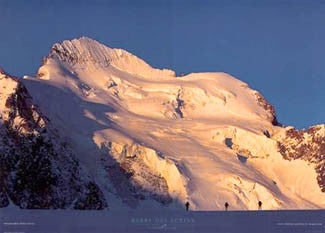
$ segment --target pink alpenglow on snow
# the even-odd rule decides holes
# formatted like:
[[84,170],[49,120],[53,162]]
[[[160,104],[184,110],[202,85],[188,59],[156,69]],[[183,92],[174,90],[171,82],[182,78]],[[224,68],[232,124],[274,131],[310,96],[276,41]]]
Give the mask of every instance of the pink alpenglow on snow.
[[[324,124],[305,131],[297,131],[291,127],[283,127],[278,123],[273,106],[258,92],[243,82],[225,73],[191,73],[177,78],[173,70],[154,68],[141,59],[122,49],[112,49],[92,39],[84,37],[55,44],[34,77],[26,76],[19,82],[0,72],[0,103],[2,144],[1,151],[5,156],[2,162],[0,181],[0,201],[2,206],[15,205],[25,208],[58,208],[126,210],[130,209],[159,208],[163,205],[167,208],[184,210],[184,203],[190,203],[190,210],[224,210],[227,202],[230,210],[255,210],[263,206],[263,210],[278,209],[317,209],[325,206],[324,181],[324,148],[325,143]],[[20,158],[13,156],[10,147],[16,147],[18,151],[24,151],[26,157]],[[36,179],[28,169],[34,169],[35,174],[43,173],[47,179],[31,182]],[[18,168],[15,164],[14,157],[27,166]],[[31,153],[35,162],[29,162],[27,158]]]

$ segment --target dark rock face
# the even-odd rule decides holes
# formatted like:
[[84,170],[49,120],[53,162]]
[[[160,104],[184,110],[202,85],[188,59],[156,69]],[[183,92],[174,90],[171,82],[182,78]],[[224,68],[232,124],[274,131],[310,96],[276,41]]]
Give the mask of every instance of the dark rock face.
[[286,131],[286,137],[282,140],[278,142],[278,148],[284,159],[290,160],[295,159],[302,159],[316,165],[315,169],[318,175],[317,180],[322,192],[325,192],[325,132],[324,125],[317,126],[313,126],[306,130],[297,130],[293,128]]
[[9,201],[6,190],[5,189],[5,185],[4,180],[5,182],[4,176],[5,178],[5,171],[1,169],[0,172],[0,208],[5,207],[9,205]]
[[258,104],[266,110],[270,115],[269,115],[271,123],[275,126],[281,126],[281,125],[277,120],[274,107],[259,93],[255,93],[256,101],[257,99]]
[[183,118],[184,118],[184,115],[182,111],[185,105],[185,103],[181,96],[182,95],[182,91],[180,90],[179,89],[176,99],[177,105],[176,103],[175,111],[178,117]]
[[107,208],[107,205],[105,201],[103,201],[104,199],[103,195],[99,189],[99,188],[94,182],[90,182],[85,186],[84,190],[86,191],[79,193],[81,194],[77,200],[73,207],[74,209],[85,210],[101,210]]
[[9,93],[5,103],[5,110],[3,110],[3,123],[0,123],[0,207],[8,206],[10,199],[13,203],[21,208],[34,209],[49,209],[64,208],[87,209],[103,209],[108,207],[102,192],[96,184],[80,167],[72,151],[68,148],[67,143],[63,141],[56,135],[55,130],[51,126],[49,120],[42,115],[37,107],[32,103],[32,99],[27,90],[20,82],[9,77],[5,77],[0,82],[17,82],[16,88],[13,93]]
[[80,51],[73,43],[69,44],[70,47],[69,51],[66,47],[63,42],[62,44],[57,43],[55,44],[54,44],[49,53],[48,57],[43,59],[42,63],[46,63],[47,59],[48,58],[59,59],[57,60],[63,61],[73,66],[77,64],[83,64],[87,62],[91,62],[95,64],[97,64],[104,68],[109,66],[112,62],[112,58],[108,57],[106,57],[102,60],[98,60],[97,56],[89,51],[89,53],[85,53]]
[[[8,97],[6,101],[5,106],[9,110],[9,114],[7,118],[4,123],[7,128],[11,128],[19,132],[21,127],[30,132],[40,127],[39,124],[42,120],[44,125],[47,121],[46,117],[42,116],[36,105],[32,105],[32,99],[27,90],[18,80],[14,80],[17,84],[16,91],[10,95]],[[16,117],[20,117],[22,121],[19,125],[14,125],[14,121]]]
[[78,58],[75,54],[71,53],[68,51],[63,47],[58,44],[55,44],[51,49],[49,56],[50,58],[54,58],[56,57],[60,60],[64,61],[71,64],[74,64],[78,62]]
[[42,209],[59,208],[68,208],[76,200],[78,204],[73,208],[84,209],[104,209],[107,205],[98,186],[81,172],[77,161],[73,158],[73,154],[59,145],[53,145],[56,144],[43,133],[39,136],[33,136],[23,137],[15,134],[15,139],[18,139],[18,143],[13,143],[12,138],[3,137],[3,148],[0,153],[1,158],[0,165],[2,170],[6,171],[7,175],[3,177],[4,187],[7,194],[14,204],[23,208],[38,208]]

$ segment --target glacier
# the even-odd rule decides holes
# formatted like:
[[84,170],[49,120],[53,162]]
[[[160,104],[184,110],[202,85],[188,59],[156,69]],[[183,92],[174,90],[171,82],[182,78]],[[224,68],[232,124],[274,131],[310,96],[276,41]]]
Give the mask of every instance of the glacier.
[[[179,77],[171,70],[154,68],[141,59],[122,49],[112,49],[90,38],[81,38],[54,44],[48,56],[43,58],[43,63],[35,76],[26,76],[18,81],[27,88],[33,101],[50,122],[52,128],[69,149],[80,165],[85,177],[97,187],[103,209],[108,204],[109,210],[152,209],[184,209],[185,202],[189,201],[191,210],[202,211],[223,210],[225,201],[230,204],[229,210],[256,210],[261,200],[263,210],[297,209],[319,209],[325,206],[324,186],[325,182],[324,154],[325,148],[325,125],[314,126],[307,130],[297,130],[289,126],[285,127],[278,123],[273,106],[257,91],[238,79],[222,72],[192,73]],[[14,87],[9,90],[12,83],[1,78],[0,85],[7,87],[1,88],[0,107],[3,114],[6,108],[5,103],[8,97],[3,93],[14,92]],[[77,180],[83,185],[84,181]]]

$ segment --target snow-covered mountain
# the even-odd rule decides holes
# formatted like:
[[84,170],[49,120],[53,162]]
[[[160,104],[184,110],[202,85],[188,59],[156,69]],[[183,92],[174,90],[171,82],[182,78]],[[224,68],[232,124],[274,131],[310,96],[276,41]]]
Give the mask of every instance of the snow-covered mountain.
[[[111,49],[91,39],[83,37],[54,45],[35,77],[27,76],[21,81],[2,74],[0,81],[0,105],[3,142],[18,150],[1,149],[2,165],[8,170],[8,162],[13,166],[4,174],[2,166],[1,182],[6,182],[1,191],[0,202],[18,205],[35,194],[39,203],[58,203],[39,205],[19,205],[23,208],[64,208],[83,205],[89,209],[118,208],[154,208],[162,205],[168,208],[182,208],[186,201],[190,201],[190,208],[196,210],[223,210],[225,201],[230,204],[230,209],[256,209],[258,201],[262,201],[264,209],[280,209],[323,208],[325,204],[325,130],[324,125],[314,126],[307,130],[297,130],[291,127],[282,127],[277,121],[274,109],[257,91],[253,90],[245,83],[225,73],[193,73],[177,78],[175,72],[166,69],[162,70],[153,68],[139,58],[121,49]],[[44,188],[31,188],[29,181],[18,188],[11,184],[19,181],[16,177],[21,163],[27,163],[24,176],[36,171],[33,180],[41,179]],[[51,149],[37,149],[37,157],[25,148],[37,147],[40,136]],[[49,184],[53,175],[63,186]],[[47,167],[39,163],[45,158],[50,163]],[[39,172],[48,167],[45,177]]]
[[0,144],[0,207],[8,206],[10,202],[22,208],[39,208],[43,209],[56,208],[93,209],[105,209],[107,205],[103,194],[96,184],[87,174],[85,170],[80,166],[78,161],[73,152],[67,146],[67,142],[61,139],[57,131],[34,103],[27,90],[18,79],[10,77],[1,71],[0,76],[0,121],[1,119],[0,132],[1,137]]

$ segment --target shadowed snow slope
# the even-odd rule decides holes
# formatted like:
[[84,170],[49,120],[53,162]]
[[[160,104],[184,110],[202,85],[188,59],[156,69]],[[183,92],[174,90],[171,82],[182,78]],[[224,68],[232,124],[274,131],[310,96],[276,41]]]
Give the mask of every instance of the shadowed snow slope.
[[265,209],[304,208],[320,208],[325,206],[325,195],[321,191],[318,181],[317,165],[303,159],[289,160],[280,153],[279,140],[283,140],[279,135],[285,134],[287,129],[280,127],[277,123],[273,107],[257,92],[241,81],[225,73],[192,73],[182,77],[176,77],[174,71],[154,69],[139,58],[121,49],[111,49],[91,39],[84,37],[54,45],[35,77],[25,77],[23,82],[44,113],[71,145],[82,165],[84,165],[104,193],[110,208],[142,208],[155,206],[157,202],[177,208],[177,203],[191,202],[190,208],[196,210],[210,210],[223,209],[226,201],[230,204],[230,209],[256,209],[260,199]]
[[20,208],[37,209],[63,208],[86,209],[103,209],[108,207],[103,194],[98,187],[79,164],[78,160],[67,145],[67,141],[61,139],[49,121],[40,111],[37,105],[34,104],[32,98],[27,90],[17,78],[12,78],[4,73],[0,73],[0,183],[0,207],[5,207],[12,203]]

